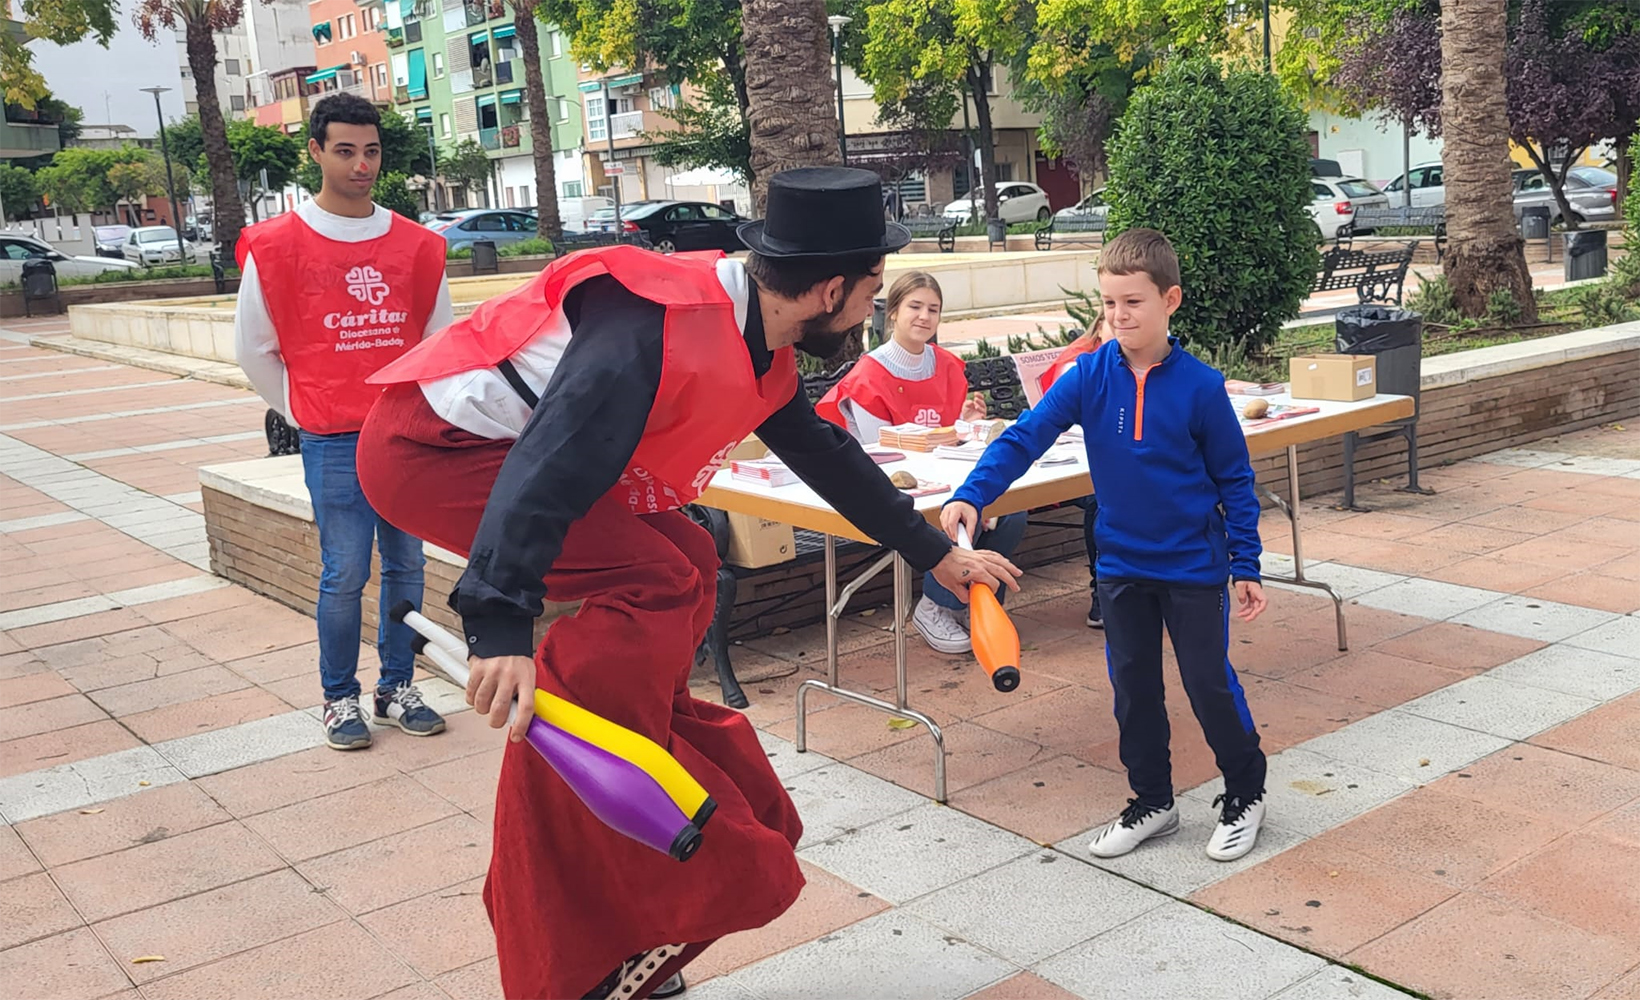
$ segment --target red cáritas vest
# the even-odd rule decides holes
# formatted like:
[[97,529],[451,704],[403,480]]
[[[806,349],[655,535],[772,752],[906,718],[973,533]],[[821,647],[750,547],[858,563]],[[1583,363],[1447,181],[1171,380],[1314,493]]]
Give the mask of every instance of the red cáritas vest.
[[797,392],[797,368],[792,348],[776,350],[771,368],[761,379],[754,374],[732,301],[716,274],[721,252],[664,255],[625,245],[581,251],[553,262],[535,278],[511,292],[483,303],[473,314],[428,339],[371,378],[375,384],[433,381],[465,371],[495,367],[553,328],[553,318],[569,289],[590,278],[607,273],[636,295],[665,306],[664,357],[659,388],[641,440],[616,489],[625,490],[628,508],[638,515],[670,510],[695,501],[735,447]]
[[1094,352],[1099,345],[1085,337],[1080,337],[1064,349],[1049,368],[1038,375],[1038,383],[1041,393],[1045,394],[1055,381],[1076,365],[1079,356]]
[[374,241],[344,242],[324,238],[292,211],[244,230],[237,245],[238,264],[243,268],[247,255],[254,254],[258,279],[288,373],[290,413],[300,428],[318,435],[357,432],[381,389],[367,384],[366,378],[419,343],[435,305],[444,271],[446,243],[443,238],[395,214],[388,232]]
[[897,377],[870,355],[862,356],[846,376],[823,397],[816,409],[821,416],[841,426],[847,426],[839,403],[845,398],[873,415],[894,424],[912,423],[929,427],[949,426],[955,423],[968,396],[968,385],[964,362],[951,352],[931,343],[927,348],[935,353],[935,372],[929,379],[910,381]]

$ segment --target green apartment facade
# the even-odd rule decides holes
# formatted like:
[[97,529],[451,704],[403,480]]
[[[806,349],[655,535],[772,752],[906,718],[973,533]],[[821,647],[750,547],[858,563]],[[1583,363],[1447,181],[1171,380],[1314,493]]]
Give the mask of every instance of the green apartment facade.
[[[387,0],[385,27],[396,110],[431,131],[439,147],[444,150],[467,138],[479,143],[492,159],[492,175],[486,191],[454,192],[455,206],[529,207],[537,204],[523,62],[509,7],[501,0]],[[554,27],[542,24],[537,27],[555,152],[556,198],[578,197],[582,192],[582,109],[577,88],[577,68],[569,54],[569,40]]]

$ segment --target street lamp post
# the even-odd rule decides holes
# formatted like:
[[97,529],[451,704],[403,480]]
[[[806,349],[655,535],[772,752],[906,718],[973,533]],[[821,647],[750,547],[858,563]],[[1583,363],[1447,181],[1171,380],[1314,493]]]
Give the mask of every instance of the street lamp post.
[[170,88],[155,86],[140,89],[153,95],[156,108],[163,157],[165,165],[168,197],[172,209],[173,227],[178,239],[179,252],[182,246],[183,234],[183,221],[177,200],[171,162],[168,151],[168,146],[159,95],[170,90]]
[[840,152],[843,164],[847,165],[847,149],[846,130],[844,120],[844,105],[841,56],[841,29],[851,22],[852,18],[845,15],[832,15],[827,17],[827,22],[832,32],[836,78],[839,138]]
[[429,172],[428,177],[430,210],[438,211],[438,188],[436,176],[436,153],[433,124],[430,120],[427,124],[427,138],[429,158]]

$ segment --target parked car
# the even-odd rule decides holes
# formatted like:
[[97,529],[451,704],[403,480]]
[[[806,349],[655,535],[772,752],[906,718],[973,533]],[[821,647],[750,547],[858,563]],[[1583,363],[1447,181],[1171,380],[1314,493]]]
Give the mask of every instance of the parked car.
[[562,227],[567,232],[587,232],[590,218],[602,209],[610,209],[613,217],[613,199],[601,196],[587,196],[581,197],[559,199],[557,203]]
[[180,239],[176,231],[171,226],[149,226],[135,229],[129,233],[122,247],[123,255],[126,260],[147,267],[195,262],[197,255],[195,249],[185,240]]
[[101,256],[69,256],[39,240],[27,236],[7,235],[0,238],[0,282],[20,283],[23,263],[31,259],[46,259],[52,262],[59,279],[93,277],[106,271],[134,271],[138,266],[123,259],[112,259]]
[[722,250],[732,252],[746,249],[737,234],[738,227],[748,220],[715,204],[701,202],[653,201],[622,211],[622,229],[629,233],[642,231],[656,250],[665,253],[700,250]]
[[[586,232],[616,232],[616,209],[612,200],[607,206],[596,209],[586,220]],[[642,200],[633,202],[623,203],[620,207],[620,214],[623,219],[643,208],[657,203],[653,200]]]
[[[1415,165],[1408,172],[1411,190],[1411,203],[1413,207],[1444,205],[1444,170],[1442,164],[1437,161]],[[1404,205],[1403,178],[1398,175],[1382,188],[1388,199],[1388,203],[1392,208]]]
[[132,231],[132,227],[124,225],[97,226],[94,231],[96,256],[124,259],[122,246]]
[[1097,189],[1072,206],[1060,210],[1053,215],[1056,220],[1086,219],[1103,219],[1108,215],[1109,206],[1105,197],[1106,188],[1102,187]]
[[[1569,171],[1565,181],[1564,192],[1576,222],[1600,222],[1616,220],[1616,203],[1617,176],[1612,172],[1592,166],[1577,166]],[[1562,225],[1561,212],[1548,182],[1536,168],[1514,170],[1514,212],[1516,219],[1520,219],[1524,208],[1542,206],[1550,209],[1552,225]]]
[[426,224],[429,229],[444,236],[449,250],[470,249],[474,243],[483,240],[493,241],[499,247],[509,244],[538,238],[538,222],[535,216],[523,211],[506,209],[471,209],[441,213],[432,221]]
[[1367,181],[1357,178],[1332,177],[1328,178],[1311,178],[1313,199],[1309,207],[1310,213],[1318,228],[1322,240],[1331,240],[1337,236],[1339,229],[1353,221],[1356,210],[1362,207],[1386,207],[1391,203],[1385,193]]
[[[1052,214],[1046,193],[1035,184],[1020,182],[1000,182],[996,184],[998,203],[998,216],[1008,225],[1035,220],[1046,221]],[[968,198],[961,198],[946,205],[941,215],[948,219],[965,220],[977,212],[980,217],[984,218],[984,207],[982,201],[977,204],[971,204],[972,193]]]

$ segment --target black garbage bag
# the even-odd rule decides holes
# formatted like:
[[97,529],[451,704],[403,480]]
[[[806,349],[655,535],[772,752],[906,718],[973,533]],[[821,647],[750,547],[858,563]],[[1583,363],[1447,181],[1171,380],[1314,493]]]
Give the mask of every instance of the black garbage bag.
[[1363,305],[1343,308],[1336,313],[1335,324],[1336,352],[1363,355],[1379,354],[1396,348],[1417,347],[1421,345],[1422,317],[1420,313],[1399,307],[1376,305]]

